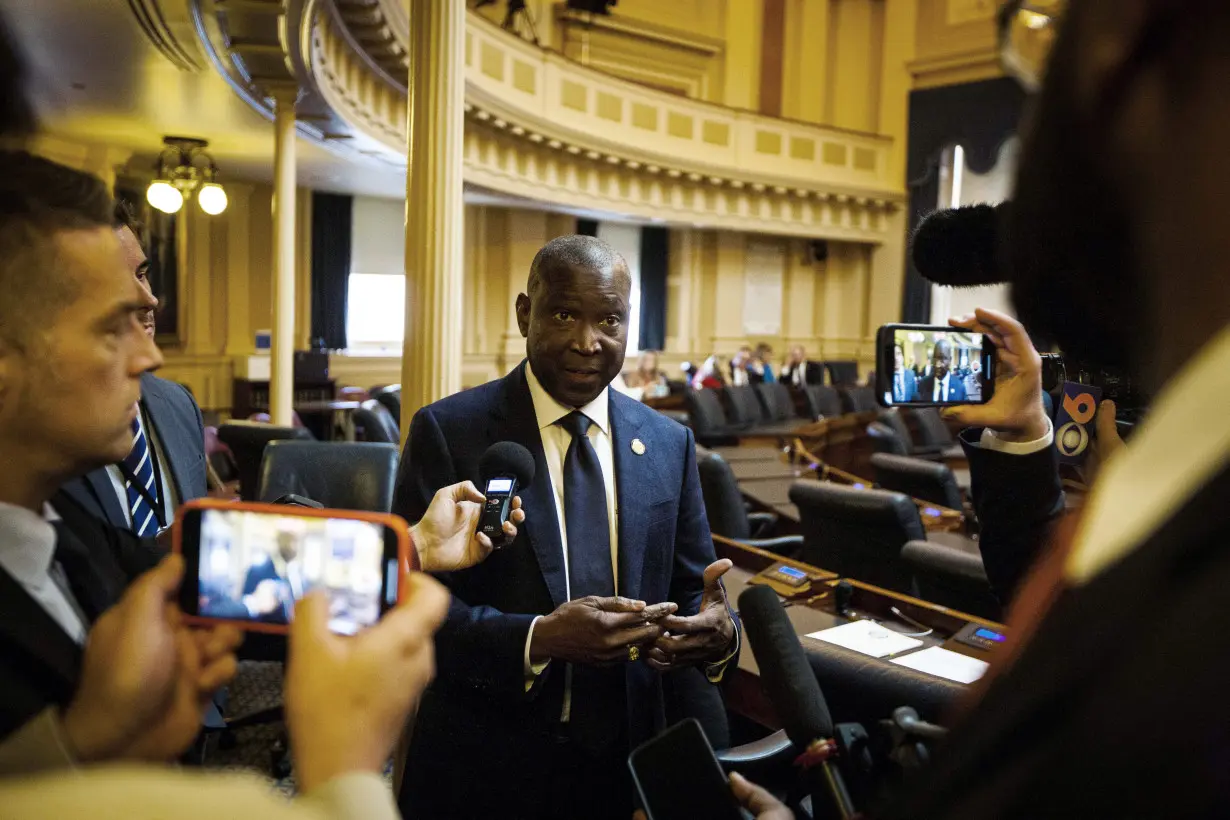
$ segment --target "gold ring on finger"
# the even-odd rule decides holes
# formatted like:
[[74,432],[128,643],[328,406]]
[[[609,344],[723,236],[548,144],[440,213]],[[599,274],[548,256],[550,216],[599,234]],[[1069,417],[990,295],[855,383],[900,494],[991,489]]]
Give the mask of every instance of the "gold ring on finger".
[[640,654],[640,650],[639,646],[633,645],[628,647],[628,660],[631,662],[635,662],[639,660]]

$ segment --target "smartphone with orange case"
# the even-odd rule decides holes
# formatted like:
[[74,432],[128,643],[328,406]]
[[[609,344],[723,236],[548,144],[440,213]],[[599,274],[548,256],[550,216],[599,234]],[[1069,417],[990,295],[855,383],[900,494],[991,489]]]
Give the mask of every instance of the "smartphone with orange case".
[[405,574],[420,568],[407,523],[397,515],[209,499],[199,499],[182,505],[177,517],[173,549],[184,557],[185,571],[178,602],[190,623],[228,622],[246,630],[286,635],[296,601],[311,590],[324,588],[330,599],[330,629],[340,634],[352,634],[373,624],[402,598]]

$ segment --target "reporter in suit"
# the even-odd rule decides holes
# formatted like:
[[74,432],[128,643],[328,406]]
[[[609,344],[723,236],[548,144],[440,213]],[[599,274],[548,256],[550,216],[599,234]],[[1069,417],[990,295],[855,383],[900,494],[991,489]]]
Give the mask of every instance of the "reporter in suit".
[[951,343],[947,340],[941,339],[935,343],[932,359],[932,372],[921,380],[918,386],[918,395],[921,401],[949,402],[967,400],[963,380],[952,371],[953,352]]
[[622,257],[595,238],[575,236],[552,240],[537,254],[515,308],[529,358],[504,378],[424,407],[414,416],[395,493],[394,512],[416,521],[438,487],[464,478],[479,480],[478,461],[491,443],[519,442],[533,454],[537,470],[532,484],[520,490],[529,520],[518,539],[473,569],[441,577],[453,593],[448,619],[437,637],[438,679],[425,695],[416,719],[400,801],[404,814],[417,818],[520,817],[551,818],[629,818],[632,798],[625,760],[629,748],[663,727],[661,672],[701,666],[716,681],[738,649],[738,635],[719,580],[730,562],[714,560],[689,430],[607,387],[623,365],[631,284]]
[[[355,636],[341,637],[328,632],[329,604],[324,595],[312,595],[300,603],[290,631],[285,703],[287,721],[294,752],[299,797],[291,804],[256,777],[208,773],[188,775],[164,766],[89,766],[96,759],[138,760],[154,748],[171,757],[190,743],[200,722],[200,702],[180,694],[233,674],[238,633],[225,628],[204,641],[205,633],[185,629],[172,605],[183,567],[174,555],[134,583],[122,600],[95,623],[84,658],[82,684],[73,704],[61,714],[50,709],[0,745],[0,801],[4,817],[14,819],[81,816],[134,819],[258,816],[272,820],[394,820],[399,815],[382,773],[405,719],[433,673],[431,635],[446,615],[448,592],[424,574],[407,575],[405,599],[376,625]],[[469,541],[476,516],[464,518],[465,528],[451,540]]]
[[904,366],[904,352],[901,344],[894,344],[894,367],[892,385],[892,398],[894,403],[918,401],[918,386],[914,372]]
[[[1042,554],[1018,593],[1009,621],[1009,641],[961,721],[915,784],[883,816],[891,818],[1022,817],[1220,817],[1230,815],[1224,763],[1230,720],[1221,656],[1230,622],[1224,594],[1230,579],[1226,534],[1230,526],[1230,419],[1223,409],[1230,390],[1230,284],[1225,271],[1230,232],[1208,205],[1230,196],[1230,167],[1223,158],[1230,131],[1230,99],[1223,91],[1229,65],[1230,4],[1211,2],[1178,4],[1151,0],[1126,5],[1112,0],[1073,0],[1066,9],[1024,141],[1006,247],[1016,309],[1029,332],[1053,340],[1074,360],[1122,368],[1140,380],[1152,404],[1128,444],[1104,462],[1075,527]],[[1004,320],[983,312],[961,326],[1008,333]],[[1018,512],[1018,521],[1046,514],[1040,506]]]
[[[142,537],[152,536],[170,524],[179,505],[207,494],[207,479],[202,412],[186,388],[148,372],[141,375],[140,413],[133,423],[131,450],[123,459],[65,483],[64,490],[89,511],[114,526],[132,530]],[[155,315],[158,302],[148,283],[149,262],[143,249],[141,227],[123,201],[114,203],[114,228],[126,263],[150,304],[138,315],[145,333],[153,340],[156,330]]]

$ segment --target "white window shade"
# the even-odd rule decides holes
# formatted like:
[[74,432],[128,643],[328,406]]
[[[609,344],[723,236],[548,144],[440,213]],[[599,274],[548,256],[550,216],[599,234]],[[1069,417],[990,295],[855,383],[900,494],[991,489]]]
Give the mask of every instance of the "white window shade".
[[401,200],[392,200],[369,197],[354,197],[352,231],[351,272],[356,273],[404,276],[405,222],[405,202]]
[[347,334],[349,347],[382,346],[400,349],[404,338],[405,298],[405,277],[363,273],[352,273],[348,279]]

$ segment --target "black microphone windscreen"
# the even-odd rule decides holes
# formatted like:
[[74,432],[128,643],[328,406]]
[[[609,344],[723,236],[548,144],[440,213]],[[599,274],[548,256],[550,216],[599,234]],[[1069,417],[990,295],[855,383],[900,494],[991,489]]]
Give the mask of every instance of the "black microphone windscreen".
[[819,684],[812,670],[798,636],[776,593],[768,586],[756,585],[747,588],[738,598],[739,615],[759,669],[760,679],[792,742],[803,748],[818,738],[830,738],[833,734],[832,719]]
[[911,241],[911,252],[915,268],[927,280],[942,286],[969,287],[998,284],[1008,279],[999,261],[998,246],[1002,221],[1006,219],[1008,202],[993,206],[982,204],[936,211],[924,218],[915,231]]
[[500,475],[512,475],[517,477],[518,486],[525,487],[532,483],[536,471],[534,458],[524,446],[513,442],[504,441],[491,445],[482,456],[479,463],[479,469],[484,485],[489,478]]

